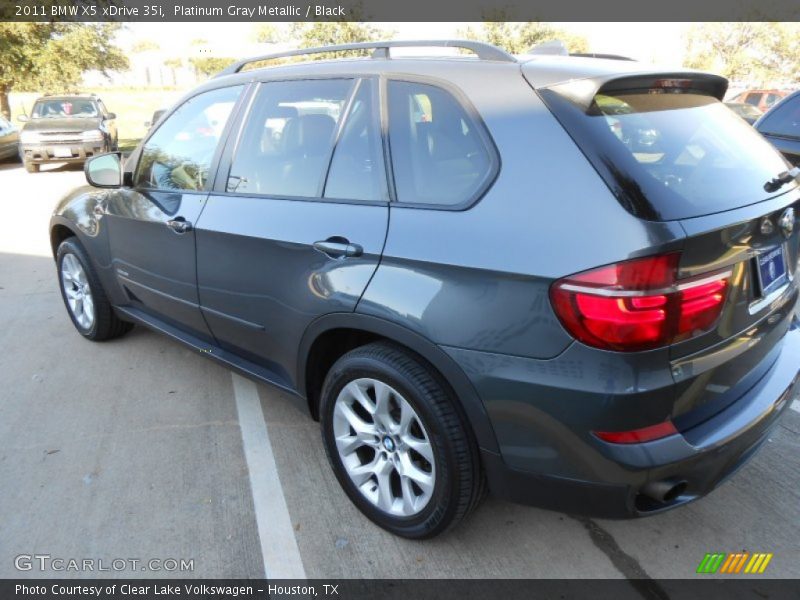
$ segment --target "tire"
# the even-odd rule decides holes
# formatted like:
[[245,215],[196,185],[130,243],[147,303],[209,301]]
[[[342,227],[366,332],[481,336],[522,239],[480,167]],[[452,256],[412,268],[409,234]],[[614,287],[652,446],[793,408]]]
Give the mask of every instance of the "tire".
[[26,171],[29,173],[39,173],[40,171],[40,164],[36,163],[32,163],[23,161],[24,166]]
[[[396,535],[413,539],[431,538],[453,527],[474,510],[485,494],[485,480],[476,443],[461,412],[440,376],[419,357],[402,348],[386,342],[377,342],[352,350],[340,358],[330,369],[323,385],[320,402],[320,417],[323,441],[329,461],[340,484],[352,502],[373,522]],[[364,392],[374,412],[370,414],[358,400],[358,390]],[[357,424],[362,433],[360,438],[352,426],[353,413],[360,420]],[[401,418],[408,406],[414,414],[410,420]],[[376,410],[379,404],[390,407],[385,411]],[[379,396],[390,400],[380,403],[376,401]],[[404,420],[410,424],[402,434]],[[371,427],[377,434],[364,433]]]
[[[85,250],[75,237],[69,237],[60,244],[57,251],[56,260],[60,291],[67,311],[75,327],[82,336],[93,341],[103,341],[122,336],[133,327],[131,323],[121,320],[116,314],[108,299]],[[88,318],[86,308],[90,303],[92,315]],[[79,302],[79,309],[75,307],[77,297],[83,298]],[[78,263],[80,271],[74,266]],[[75,276],[81,272],[83,276]]]

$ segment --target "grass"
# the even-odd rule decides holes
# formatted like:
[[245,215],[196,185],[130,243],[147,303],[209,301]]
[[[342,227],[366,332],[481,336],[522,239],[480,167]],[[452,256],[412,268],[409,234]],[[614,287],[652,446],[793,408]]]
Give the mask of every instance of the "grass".
[[[144,123],[151,120],[154,111],[160,109],[169,107],[183,95],[184,90],[172,88],[139,89],[135,88],[112,88],[108,89],[98,89],[80,90],[87,93],[94,92],[104,103],[109,111],[117,114],[116,122],[118,133],[120,149],[127,153],[133,149],[146,132],[147,128]],[[10,99],[12,118],[16,123],[18,115],[29,114],[34,102],[41,94],[28,92],[22,93],[12,92]]]

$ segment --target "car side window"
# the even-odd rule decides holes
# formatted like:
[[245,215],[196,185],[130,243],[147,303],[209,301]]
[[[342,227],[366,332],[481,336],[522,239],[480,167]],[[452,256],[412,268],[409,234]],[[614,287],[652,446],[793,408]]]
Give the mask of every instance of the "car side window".
[[488,181],[494,170],[493,154],[480,130],[481,126],[451,93],[437,86],[414,82],[388,81],[389,118],[388,133],[397,198],[398,202],[447,206],[460,205],[472,199]]
[[800,93],[778,105],[767,115],[759,126],[759,130],[764,133],[782,137],[800,138]]
[[232,162],[226,188],[228,192],[283,197],[317,198],[327,169],[335,136],[354,82],[348,79],[323,79],[270,82],[261,85],[255,103],[247,120],[242,137]]
[[351,104],[340,139],[336,145],[327,178],[324,193],[325,198],[334,199],[387,201],[388,197],[379,116],[376,107],[375,82],[371,80],[362,80]]
[[188,100],[164,121],[144,145],[134,180],[135,187],[152,189],[197,191],[206,189],[212,160],[227,121],[242,90],[242,86],[233,86],[204,92]]

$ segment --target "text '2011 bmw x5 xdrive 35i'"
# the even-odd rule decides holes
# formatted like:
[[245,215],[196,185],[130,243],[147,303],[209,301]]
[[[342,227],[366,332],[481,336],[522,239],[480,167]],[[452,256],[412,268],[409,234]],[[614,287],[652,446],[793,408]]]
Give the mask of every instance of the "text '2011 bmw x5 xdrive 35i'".
[[419,42],[423,46],[461,46],[476,57],[400,58],[389,51],[409,43],[389,42],[332,48],[373,51],[369,59],[323,61],[247,70],[245,60],[193,91],[168,114],[124,163],[116,153],[93,158],[85,169],[94,188],[79,188],[59,203],[50,227],[63,298],[78,332],[94,341],[119,336],[135,322],[159,330],[246,374],[287,391],[320,423],[325,446],[341,487],[366,516],[397,535],[419,538],[437,535],[466,516],[488,490],[502,497],[565,511],[611,517],[642,516],[681,505],[710,492],[753,454],[797,392],[800,336],[796,322],[799,189],[780,154],[720,102],[728,83],[718,76],[692,71],[664,72],[629,61],[542,55],[513,57],[494,47],[474,42]]

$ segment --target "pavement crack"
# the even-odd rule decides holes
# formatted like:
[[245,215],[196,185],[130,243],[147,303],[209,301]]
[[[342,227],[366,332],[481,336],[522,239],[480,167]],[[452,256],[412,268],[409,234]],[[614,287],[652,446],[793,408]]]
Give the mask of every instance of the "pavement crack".
[[623,551],[611,533],[605,529],[592,519],[580,516],[567,515],[582,524],[589,534],[591,540],[596,547],[607,556],[618,571],[624,575],[634,589],[646,600],[669,600],[669,596],[660,584],[649,575],[635,558]]

